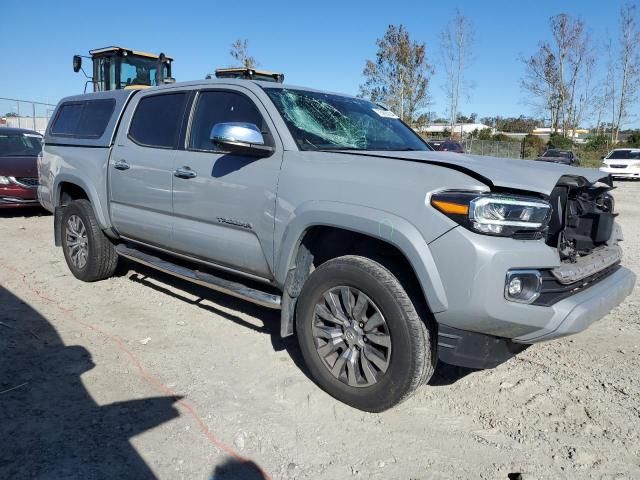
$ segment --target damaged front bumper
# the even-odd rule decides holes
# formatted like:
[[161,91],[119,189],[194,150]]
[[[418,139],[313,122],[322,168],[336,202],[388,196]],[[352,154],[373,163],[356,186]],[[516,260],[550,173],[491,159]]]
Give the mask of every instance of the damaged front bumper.
[[[617,243],[619,231],[616,227],[608,246],[600,249],[572,264],[560,262],[557,250],[540,241],[524,241],[478,235],[463,228],[455,228],[429,245],[447,296],[448,309],[434,314],[440,329],[439,342],[441,359],[449,363],[484,368],[519,351],[518,344],[530,344],[578,333],[605,315],[624,300],[634,288],[636,277],[634,273],[620,265],[621,250]],[[510,301],[505,298],[505,276],[511,269],[534,269],[543,273],[542,292],[536,303],[526,304]]]
[[575,334],[584,330],[596,321],[600,320],[623,301],[633,290],[637,276],[629,269],[621,267],[604,279],[573,295],[549,307],[553,312],[550,318],[544,326],[530,333],[514,338],[513,341],[517,343],[536,343]]

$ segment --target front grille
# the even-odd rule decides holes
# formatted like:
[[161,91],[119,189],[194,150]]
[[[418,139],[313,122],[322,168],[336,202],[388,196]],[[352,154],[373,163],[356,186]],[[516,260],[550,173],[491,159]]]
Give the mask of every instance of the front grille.
[[546,271],[542,272],[542,287],[540,296],[533,302],[533,305],[546,306],[551,306],[560,301],[582,291],[600,281],[608,277],[620,268],[620,263],[616,263],[582,280],[569,284],[562,284],[556,279],[550,271]]
[[33,188],[38,187],[39,183],[38,178],[30,177],[15,177],[15,181],[22,186]]
[[620,169],[627,168],[627,165],[623,165],[617,164],[615,165],[610,165],[609,164],[610,168],[615,168]]

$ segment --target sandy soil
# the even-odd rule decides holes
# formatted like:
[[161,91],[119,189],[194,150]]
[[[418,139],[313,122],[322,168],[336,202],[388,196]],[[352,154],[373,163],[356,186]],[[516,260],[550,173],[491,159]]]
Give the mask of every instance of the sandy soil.
[[[358,478],[375,479],[514,478],[517,471],[525,480],[556,478],[640,478],[640,310],[638,289],[622,306],[578,336],[532,347],[519,356],[491,371],[470,371],[441,367],[428,386],[423,386],[412,399],[384,414],[369,414],[351,409],[326,395],[307,378],[295,342],[278,339],[278,314],[179,281],[132,264],[113,279],[89,285],[76,280],[69,273],[60,250],[52,245],[52,217],[31,212],[0,216],[0,478],[114,478],[319,479]],[[615,193],[625,236],[625,264],[640,272],[640,184],[623,182]]]

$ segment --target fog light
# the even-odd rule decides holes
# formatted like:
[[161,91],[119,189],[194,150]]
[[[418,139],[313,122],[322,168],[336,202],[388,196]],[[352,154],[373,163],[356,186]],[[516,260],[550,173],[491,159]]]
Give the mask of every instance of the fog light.
[[509,296],[513,297],[516,296],[520,295],[522,291],[522,280],[517,276],[512,278],[508,285],[508,290]]
[[542,277],[540,272],[536,270],[511,270],[507,273],[505,285],[505,298],[510,301],[521,303],[529,304],[535,301],[540,295],[542,284]]

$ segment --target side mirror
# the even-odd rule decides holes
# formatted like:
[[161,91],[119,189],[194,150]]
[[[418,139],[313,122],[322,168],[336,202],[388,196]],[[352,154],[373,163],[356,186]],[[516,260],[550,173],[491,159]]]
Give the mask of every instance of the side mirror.
[[602,157],[601,155],[601,160],[603,160],[607,157],[603,155]]
[[80,71],[82,67],[82,57],[79,55],[74,55],[73,58],[73,71],[76,73]]
[[274,148],[265,144],[264,138],[259,128],[254,124],[242,122],[226,122],[213,125],[210,135],[210,140],[214,143],[231,152],[259,157],[265,157],[270,156]]

